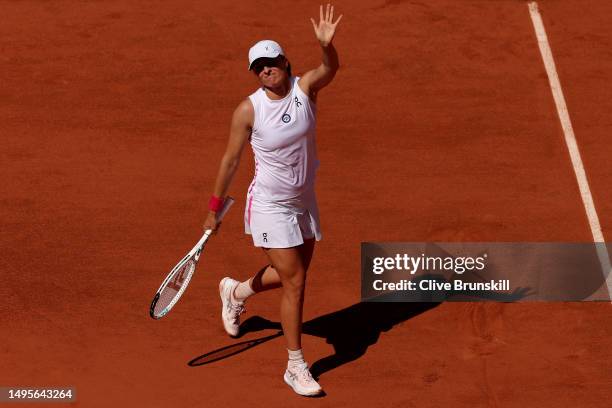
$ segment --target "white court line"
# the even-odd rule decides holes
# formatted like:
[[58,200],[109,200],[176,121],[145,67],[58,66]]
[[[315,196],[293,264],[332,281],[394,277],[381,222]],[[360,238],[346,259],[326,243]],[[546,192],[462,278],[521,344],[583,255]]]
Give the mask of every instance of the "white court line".
[[588,218],[593,239],[596,244],[597,252],[604,276],[606,280],[609,298],[612,299],[612,267],[602,231],[586,175],[564,97],[545,29],[539,12],[537,2],[529,2],[528,6],[531,18],[537,38],[538,44],[542,57],[563,131],[584,206]]

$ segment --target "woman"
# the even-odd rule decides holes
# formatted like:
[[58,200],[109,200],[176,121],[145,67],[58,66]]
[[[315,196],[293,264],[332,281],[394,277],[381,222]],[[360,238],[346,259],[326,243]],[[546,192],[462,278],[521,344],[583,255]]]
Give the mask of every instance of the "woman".
[[216,230],[218,224],[216,213],[222,206],[224,197],[238,165],[244,145],[250,140],[255,156],[255,175],[248,190],[245,214],[245,232],[252,235],[255,246],[263,248],[270,264],[242,283],[226,276],[219,285],[222,302],[222,320],[227,333],[235,337],[239,330],[239,318],[244,309],[246,299],[256,293],[282,286],[281,309],[281,320],[289,358],[284,380],[297,394],[311,396],[322,392],[320,385],[313,379],[304,360],[301,345],[302,312],[306,276],[316,241],[321,239],[318,212],[314,189],[315,172],[318,165],[315,142],[316,100],[318,92],[331,82],[339,66],[337,53],[331,42],[342,15],[333,23],[333,8],[328,4],[324,14],[322,5],[318,24],[311,18],[316,37],[322,48],[322,64],[299,78],[291,76],[291,66],[279,44],[269,40],[259,41],[249,50],[249,70],[255,74],[261,87],[238,105],[233,115],[227,149],[222,159],[204,228]]

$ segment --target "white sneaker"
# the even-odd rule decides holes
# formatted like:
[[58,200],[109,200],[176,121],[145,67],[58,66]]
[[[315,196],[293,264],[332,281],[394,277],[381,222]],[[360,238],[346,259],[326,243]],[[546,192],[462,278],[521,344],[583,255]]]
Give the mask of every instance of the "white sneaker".
[[219,287],[219,291],[222,303],[222,321],[226,332],[231,336],[237,336],[239,332],[240,319],[240,315],[246,311],[244,303],[236,303],[232,302],[232,293],[239,283],[240,282],[225,276],[220,282]]
[[295,367],[287,368],[284,375],[284,380],[297,394],[305,396],[315,396],[321,394],[323,391],[322,387],[316,382],[312,376],[306,363],[304,362]]

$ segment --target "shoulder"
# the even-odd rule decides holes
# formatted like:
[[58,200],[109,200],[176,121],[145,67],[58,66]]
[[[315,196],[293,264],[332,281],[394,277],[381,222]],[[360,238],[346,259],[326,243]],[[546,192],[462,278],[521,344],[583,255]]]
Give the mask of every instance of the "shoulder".
[[301,77],[295,77],[295,84],[299,90],[305,95],[314,103],[316,103],[316,92],[312,91],[310,84],[309,72],[305,72]]
[[250,98],[244,98],[238,105],[235,110],[235,112],[241,114],[245,114],[252,113],[254,110],[253,104]]
[[308,73],[309,72],[302,74],[303,75],[299,77],[297,76],[295,77],[296,83],[301,91],[304,93],[308,94],[309,90]]
[[233,122],[242,124],[252,126],[254,117],[254,107],[252,101],[248,98],[244,98],[238,105],[234,111],[233,116]]

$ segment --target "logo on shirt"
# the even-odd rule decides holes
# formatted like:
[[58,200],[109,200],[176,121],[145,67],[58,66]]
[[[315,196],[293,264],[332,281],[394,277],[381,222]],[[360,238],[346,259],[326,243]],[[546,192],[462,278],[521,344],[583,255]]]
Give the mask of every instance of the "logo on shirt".
[[297,95],[294,99],[294,101],[296,105],[298,108],[301,107],[302,103],[298,98]]
[[267,236],[267,233],[264,233],[262,234],[263,238],[263,242],[267,242],[266,243],[268,242]]
[[289,123],[291,120],[291,116],[287,113],[283,115],[282,118],[281,118],[284,123]]

